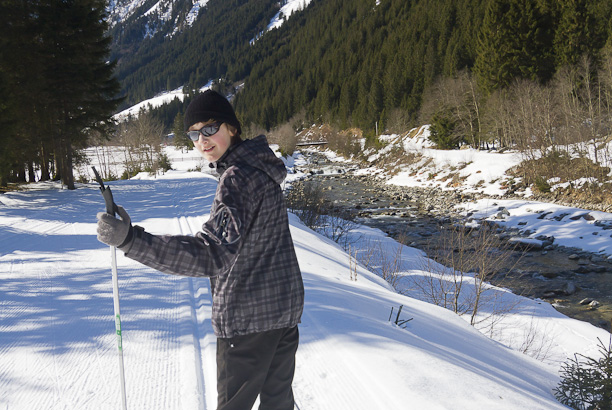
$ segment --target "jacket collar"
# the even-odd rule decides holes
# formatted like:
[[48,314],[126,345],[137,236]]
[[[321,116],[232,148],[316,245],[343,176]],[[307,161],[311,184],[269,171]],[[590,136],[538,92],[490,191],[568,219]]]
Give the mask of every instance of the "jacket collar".
[[231,158],[231,153],[239,146],[245,141],[240,140],[239,141],[229,146],[226,152],[222,156],[220,159],[215,162],[209,164],[209,167],[215,169],[220,177],[228,167],[232,165]]

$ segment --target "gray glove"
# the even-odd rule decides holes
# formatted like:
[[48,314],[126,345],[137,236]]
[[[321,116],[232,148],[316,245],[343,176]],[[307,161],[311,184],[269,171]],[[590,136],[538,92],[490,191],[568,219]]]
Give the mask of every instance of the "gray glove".
[[118,219],[111,215],[105,212],[101,212],[97,214],[98,223],[97,224],[97,238],[99,241],[111,246],[119,247],[126,244],[127,240],[130,235],[132,227],[131,224],[131,219],[123,207],[117,206],[117,212],[121,219]]

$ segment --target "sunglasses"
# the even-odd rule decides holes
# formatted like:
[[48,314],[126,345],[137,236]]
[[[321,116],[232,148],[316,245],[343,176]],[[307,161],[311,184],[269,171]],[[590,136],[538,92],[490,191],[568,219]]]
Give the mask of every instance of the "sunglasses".
[[198,141],[200,133],[205,137],[211,136],[217,133],[219,129],[223,122],[216,122],[214,123],[208,124],[202,127],[201,129],[193,131],[188,131],[187,134],[192,141]]

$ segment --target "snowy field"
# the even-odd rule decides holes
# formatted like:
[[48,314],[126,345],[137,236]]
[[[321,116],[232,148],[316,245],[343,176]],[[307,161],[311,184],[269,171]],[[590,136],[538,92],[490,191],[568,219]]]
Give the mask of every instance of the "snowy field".
[[[585,323],[564,317],[547,304],[520,298],[502,289],[491,288],[508,300],[520,299],[519,308],[503,320],[505,328],[490,339],[448,310],[394,292],[384,280],[358,266],[356,281],[352,279],[352,260],[338,245],[307,228],[291,214],[291,229],[306,289],[305,310],[300,327],[301,337],[294,388],[299,410],[502,409],[563,409],[553,396],[561,361],[575,352],[596,353],[597,337],[607,340],[609,333]],[[94,183],[81,185],[74,191],[62,190],[60,186],[51,183],[31,185],[30,190],[0,194],[0,410],[63,409],[120,409],[119,374],[114,323],[109,249],[96,240],[95,214],[103,209],[102,197]],[[210,322],[210,288],[208,279],[178,277],[162,274],[119,255],[118,261],[128,409],[216,409],[215,339]],[[143,174],[136,180],[110,182],[116,202],[126,208],[134,222],[154,233],[194,234],[207,219],[217,181],[208,174],[186,171],[202,165],[189,152],[187,161],[175,161],[177,170],[153,179]],[[539,361],[508,347],[529,327],[549,336],[547,361]],[[394,255],[399,245],[380,232],[361,226],[351,234],[356,253],[376,243]],[[425,256],[418,250],[402,246],[401,265],[406,275],[419,275]],[[404,328],[388,322],[392,307],[395,313],[402,306],[401,320],[411,319]]]

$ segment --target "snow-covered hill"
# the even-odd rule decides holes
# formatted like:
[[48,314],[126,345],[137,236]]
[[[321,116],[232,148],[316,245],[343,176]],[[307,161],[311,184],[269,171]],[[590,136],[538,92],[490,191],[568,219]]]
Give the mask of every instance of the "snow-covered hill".
[[[110,0],[108,7],[108,19],[110,27],[126,22],[131,19],[132,21],[143,20],[147,29],[144,34],[143,38],[152,37],[163,27],[170,37],[181,29],[191,27],[197,18],[200,12],[207,4],[209,0]],[[280,10],[272,19],[264,32],[281,26],[291,14],[308,6],[312,0],[283,0],[280,4]]]
[[[392,156],[394,151],[399,149],[403,154],[413,155],[415,159],[411,164],[399,164],[388,177],[388,183],[393,185],[434,188],[484,194],[490,196],[505,195],[513,184],[520,182],[520,177],[512,175],[509,171],[525,159],[525,155],[518,151],[478,150],[467,146],[454,150],[443,150],[435,149],[434,144],[429,139],[430,132],[427,124],[402,134],[382,135],[378,138],[386,145],[379,151],[372,150],[368,153],[368,161],[374,164],[382,158]],[[566,152],[574,152],[574,157],[585,155],[595,163],[612,169],[612,160],[609,153],[612,152],[612,142],[602,140],[595,145],[592,141],[570,147]],[[569,186],[569,182],[559,183],[558,178],[552,178],[548,181],[552,191]],[[572,186],[578,188],[592,181],[587,178],[581,178],[571,182]],[[532,196],[532,189],[528,188],[518,194],[528,198]],[[381,170],[373,169],[365,172],[381,173]],[[597,152],[592,148],[597,146]],[[612,177],[612,171],[607,176]]]
[[[359,266],[356,281],[351,279],[352,261],[338,245],[308,229],[291,215],[291,228],[306,288],[306,304],[302,324],[295,384],[296,402],[301,410],[444,409],[561,409],[550,391],[558,381],[559,362],[542,363],[484,336],[452,312],[394,292],[382,279]],[[37,184],[29,190],[0,195],[0,353],[0,409],[116,409],[120,400],[114,328],[109,250],[95,238],[95,214],[104,207],[95,184],[83,185],[75,191],[62,190],[56,184]],[[214,409],[216,400],[215,340],[210,323],[210,290],[208,280],[164,275],[119,256],[119,270],[128,407],[144,409]],[[188,155],[183,162],[174,151],[175,170],[155,179],[141,175],[139,180],[111,182],[116,201],[127,209],[134,222],[155,233],[194,234],[207,218],[217,180],[202,173],[186,172],[200,164]],[[597,338],[608,334],[601,329],[559,315],[552,308],[527,306],[533,313],[518,312],[511,318],[526,323],[540,320],[551,333],[559,333],[554,351],[570,354],[577,350],[592,354]],[[420,252],[406,247],[402,257],[405,268],[418,275]],[[395,253],[390,239],[378,231],[355,232],[383,244],[383,248]],[[411,319],[404,328],[392,324],[388,317],[402,305],[401,319]]]
[[111,28],[132,18],[134,20],[144,20],[147,28],[144,34],[144,38],[154,36],[157,31],[167,24],[172,24],[171,29],[167,31],[170,36],[178,31],[180,27],[187,27],[191,26],[197,17],[201,9],[207,4],[208,0],[111,0],[108,7],[109,23]]

